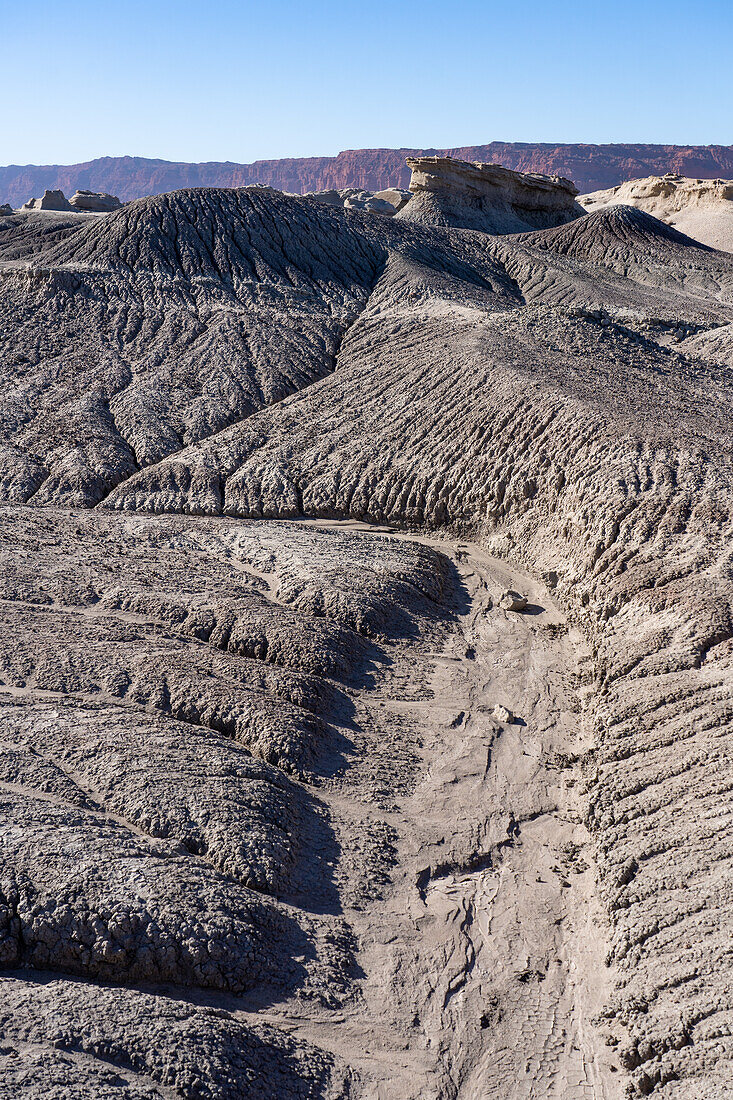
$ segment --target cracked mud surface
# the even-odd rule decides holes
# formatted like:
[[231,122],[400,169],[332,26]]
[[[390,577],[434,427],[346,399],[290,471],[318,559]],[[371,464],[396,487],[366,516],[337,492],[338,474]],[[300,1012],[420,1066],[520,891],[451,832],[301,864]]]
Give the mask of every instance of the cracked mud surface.
[[153,1098],[364,1097],[370,1100],[513,1098],[712,1100],[731,1094],[733,985],[731,970],[731,406],[733,257],[700,246],[640,211],[620,207],[552,229],[501,237],[315,206],[271,191],[187,191],[140,201],[104,217],[33,213],[0,220],[0,616],[0,1032],[0,1096]]

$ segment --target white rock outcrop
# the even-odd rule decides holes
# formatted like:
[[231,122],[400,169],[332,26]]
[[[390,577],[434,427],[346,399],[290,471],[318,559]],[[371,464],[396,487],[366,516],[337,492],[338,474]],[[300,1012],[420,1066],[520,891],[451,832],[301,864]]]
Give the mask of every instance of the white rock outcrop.
[[72,209],[62,190],[45,190],[42,198],[31,198],[20,208],[24,211],[39,210],[64,211],[68,211]]
[[87,212],[110,212],[120,208],[122,204],[118,197],[107,193],[99,193],[88,190],[77,190],[69,201],[71,206],[75,209]]
[[672,174],[653,176],[625,182],[615,187],[579,196],[578,201],[589,213],[620,205],[632,206],[643,210],[696,240],[711,247],[726,251],[733,251],[733,181],[718,179],[694,179]]

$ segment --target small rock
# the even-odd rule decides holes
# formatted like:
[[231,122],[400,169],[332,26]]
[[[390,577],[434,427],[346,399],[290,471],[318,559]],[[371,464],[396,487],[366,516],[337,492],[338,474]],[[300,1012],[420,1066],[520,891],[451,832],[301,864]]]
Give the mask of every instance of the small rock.
[[526,597],[513,590],[506,590],[499,601],[499,606],[508,611],[518,612],[525,609],[528,602]]
[[493,716],[500,722],[504,724],[513,724],[514,720],[514,715],[509,709],[498,703],[493,709]]

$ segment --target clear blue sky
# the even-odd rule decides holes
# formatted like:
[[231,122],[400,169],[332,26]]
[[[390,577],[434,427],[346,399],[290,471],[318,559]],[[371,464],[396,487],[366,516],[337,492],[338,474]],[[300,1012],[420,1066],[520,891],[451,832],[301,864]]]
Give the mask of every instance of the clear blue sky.
[[259,3],[230,0],[108,0],[0,1],[0,34],[4,41],[0,66],[0,163],[71,163],[105,155],[136,155],[178,160],[250,160],[273,157],[334,154],[344,148],[481,144],[493,140],[733,144],[733,0],[610,0],[606,2],[435,0],[263,0]]

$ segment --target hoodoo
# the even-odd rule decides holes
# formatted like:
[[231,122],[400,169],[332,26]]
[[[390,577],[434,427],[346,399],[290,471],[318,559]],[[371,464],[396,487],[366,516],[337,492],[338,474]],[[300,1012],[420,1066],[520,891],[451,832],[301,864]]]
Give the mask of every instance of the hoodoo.
[[38,210],[51,211],[68,211],[72,209],[62,190],[48,190],[47,188],[41,198],[31,198],[20,208],[24,211]]

